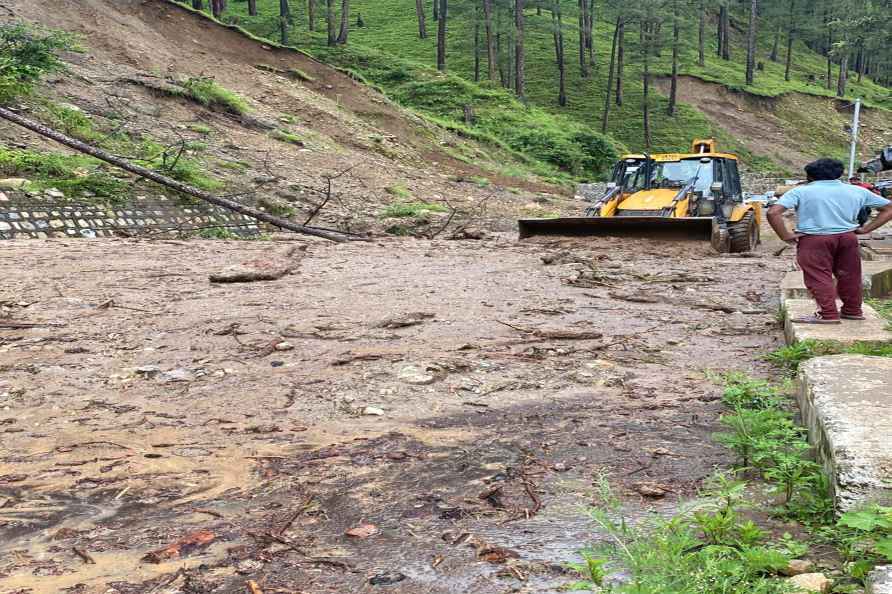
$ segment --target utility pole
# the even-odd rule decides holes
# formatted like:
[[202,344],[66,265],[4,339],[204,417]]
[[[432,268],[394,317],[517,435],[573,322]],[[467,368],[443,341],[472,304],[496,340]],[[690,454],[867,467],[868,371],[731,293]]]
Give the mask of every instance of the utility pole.
[[861,99],[857,97],[855,105],[854,116],[852,128],[852,139],[849,164],[848,175],[849,178],[853,177],[855,170],[855,164],[857,149],[859,134],[860,115],[861,107]]

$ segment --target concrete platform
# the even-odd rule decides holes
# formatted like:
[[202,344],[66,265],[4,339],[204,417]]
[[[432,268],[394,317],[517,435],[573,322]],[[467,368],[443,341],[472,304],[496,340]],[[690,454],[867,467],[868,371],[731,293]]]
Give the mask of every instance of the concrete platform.
[[796,324],[791,322],[792,318],[807,316],[815,313],[816,305],[811,299],[787,299],[782,303],[786,312],[785,329],[785,335],[788,345],[805,340],[833,341],[845,344],[851,344],[857,342],[892,342],[892,332],[886,329],[890,323],[869,306],[864,306],[865,321],[854,321],[844,320],[841,324],[829,325]]
[[876,234],[867,239],[860,240],[862,259],[870,261],[875,261],[892,260],[892,237],[883,235]]
[[819,458],[830,478],[837,510],[846,511],[871,503],[892,505],[892,394],[892,358],[870,357],[855,355],[836,355],[809,360],[801,367],[798,399],[803,421],[809,432],[809,440],[816,448]]
[[[866,261],[862,263],[862,271],[864,292],[865,298],[875,298],[880,299],[892,296],[892,260],[887,261]],[[810,297],[805,285],[801,270],[787,273],[781,283],[782,295],[782,301],[789,299],[809,299]]]
[[867,583],[866,594],[892,594],[892,566],[883,566],[876,569],[869,575]]

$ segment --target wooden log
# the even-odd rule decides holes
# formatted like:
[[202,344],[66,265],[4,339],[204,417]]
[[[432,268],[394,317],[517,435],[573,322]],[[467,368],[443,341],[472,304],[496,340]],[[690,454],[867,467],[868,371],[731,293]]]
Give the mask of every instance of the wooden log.
[[318,237],[337,242],[351,241],[351,237],[339,233],[302,225],[228,199],[216,196],[187,184],[178,181],[150,169],[137,165],[103,150],[70,137],[46,126],[21,116],[0,106],[0,117],[75,150],[111,164],[124,170],[162,185],[220,207],[293,232]]

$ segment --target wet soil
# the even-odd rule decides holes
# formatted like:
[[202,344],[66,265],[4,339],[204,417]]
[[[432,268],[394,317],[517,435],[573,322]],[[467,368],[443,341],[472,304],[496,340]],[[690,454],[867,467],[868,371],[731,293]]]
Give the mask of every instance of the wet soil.
[[[763,250],[753,258],[718,256],[707,245],[622,239],[523,241],[496,235],[487,241],[380,240],[343,246],[312,242],[294,274],[274,282],[215,285],[207,277],[231,264],[286,252],[286,242],[82,240],[13,241],[2,245],[0,303],[6,323],[0,330],[0,592],[56,593],[245,592],[252,579],[263,592],[367,592],[452,593],[549,592],[572,580],[563,566],[598,536],[585,512],[598,502],[598,483],[606,477],[633,513],[666,510],[695,493],[702,480],[730,460],[711,440],[723,407],[706,371],[739,370],[766,375],[762,354],[780,343],[775,319],[777,282],[790,263]],[[183,544],[178,555],[155,562],[145,556],[200,531],[210,531],[211,542]],[[638,495],[642,483],[661,485],[666,496],[652,500]],[[347,531],[371,523],[370,536],[350,537]]]

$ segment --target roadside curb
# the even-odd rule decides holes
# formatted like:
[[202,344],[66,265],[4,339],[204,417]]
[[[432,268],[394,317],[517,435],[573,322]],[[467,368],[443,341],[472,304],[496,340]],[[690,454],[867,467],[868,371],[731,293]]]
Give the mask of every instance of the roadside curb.
[[826,341],[842,344],[852,344],[858,342],[870,342],[879,343],[892,342],[892,331],[888,330],[889,323],[871,307],[865,304],[864,309],[865,320],[861,321],[844,320],[841,324],[809,324],[795,323],[791,321],[797,317],[813,315],[815,311],[815,302],[809,299],[782,299],[785,314],[784,330],[787,343],[792,344],[806,340]]

